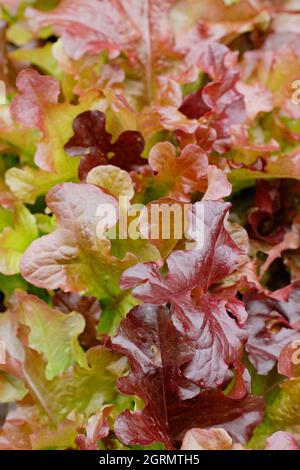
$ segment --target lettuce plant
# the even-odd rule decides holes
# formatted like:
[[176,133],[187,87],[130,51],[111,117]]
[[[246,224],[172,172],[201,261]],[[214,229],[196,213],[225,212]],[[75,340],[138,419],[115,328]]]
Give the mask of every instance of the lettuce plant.
[[0,411],[0,449],[76,449],[87,450],[158,449],[211,450],[272,449],[299,450],[300,390],[300,12],[294,0],[0,0]]

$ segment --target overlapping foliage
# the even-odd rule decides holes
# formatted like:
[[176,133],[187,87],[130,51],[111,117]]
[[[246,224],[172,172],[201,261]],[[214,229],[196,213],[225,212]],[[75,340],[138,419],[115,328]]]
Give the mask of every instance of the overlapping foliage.
[[[300,401],[300,133],[300,93],[300,10],[292,0],[0,0],[0,280],[1,302],[0,327],[0,400],[1,406],[0,449],[126,449],[131,448],[180,449],[299,449]],[[143,204],[147,209],[175,204],[190,204],[189,223],[201,222],[203,243],[189,231],[177,236],[173,218],[167,240],[158,228],[158,237],[146,236],[142,217],[132,211],[136,204]],[[126,214],[143,237],[135,239],[120,232],[122,215]],[[116,211],[99,237],[99,207],[112,206]]]

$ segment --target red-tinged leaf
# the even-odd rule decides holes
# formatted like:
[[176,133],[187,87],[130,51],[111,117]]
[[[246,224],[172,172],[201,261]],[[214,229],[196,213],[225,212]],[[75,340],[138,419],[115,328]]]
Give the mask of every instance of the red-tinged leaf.
[[138,74],[144,85],[144,93],[147,103],[152,101],[156,83],[156,77],[167,67],[170,60],[178,59],[179,54],[175,51],[173,35],[172,29],[169,20],[169,12],[171,7],[177,0],[147,0],[142,2],[139,0],[121,0],[123,7],[127,12],[135,26],[139,32],[140,36],[136,49],[139,66]]
[[[107,49],[110,59],[116,58],[122,52],[128,55],[131,60],[131,66],[138,88],[142,88],[142,103],[151,102],[155,87],[156,77],[167,67],[169,62],[181,57],[175,48],[172,30],[169,20],[169,9],[176,0],[147,0],[142,2],[138,0],[92,0],[88,4],[83,0],[64,0],[55,10],[43,13],[31,8],[26,9],[26,15],[29,20],[29,24],[32,30],[37,33],[42,28],[50,25],[55,33],[62,38],[65,50],[72,59],[79,59],[85,54],[96,54]],[[140,90],[136,90],[138,95]]]
[[158,199],[164,197],[168,197],[181,202],[187,202],[191,201],[192,196],[198,192],[204,194],[203,198],[209,200],[218,200],[230,195],[231,191],[231,185],[222,170],[213,165],[209,165],[206,153],[196,145],[190,143],[184,147],[179,156],[176,156],[176,149],[171,143],[167,142],[159,143],[152,147],[148,159],[149,167],[143,167],[139,170],[131,173],[135,183],[136,191],[138,200],[144,202],[148,202],[149,195],[153,198]]
[[246,280],[247,287],[244,291],[248,291],[248,285],[252,287],[256,287],[258,290],[263,291],[264,289],[260,282],[259,283],[259,278],[257,273],[258,269],[257,264],[257,259],[252,260],[248,258],[248,260],[240,265],[233,273],[225,278],[222,284],[225,287],[234,285],[240,282],[240,280]]
[[[52,76],[42,77],[35,71],[29,69],[19,73],[17,80],[17,87],[20,94],[14,100],[11,108],[13,117],[25,126],[39,129],[41,132],[46,133],[44,125],[44,113],[46,107],[57,103],[60,92],[59,83]],[[49,165],[44,160],[43,149],[40,145],[36,155],[36,163],[44,169],[49,170]],[[47,151],[47,145],[45,142],[46,149]]]
[[174,106],[166,106],[156,105],[152,107],[152,112],[141,116],[141,128],[145,134],[153,134],[158,132],[162,130],[173,131],[179,131],[184,133],[188,135],[192,135],[197,129],[198,123],[196,119],[191,119],[187,117]]
[[215,201],[222,199],[230,195],[232,190],[232,186],[231,184],[222,170],[218,168],[214,165],[209,165],[207,175],[207,189],[204,195],[204,199],[208,200]]
[[279,155],[273,156],[267,161],[268,165],[265,171],[274,177],[290,178],[294,178],[298,180],[300,179],[300,154],[298,150],[294,150],[296,151],[289,152],[285,154],[284,153]]
[[132,445],[136,444],[145,445],[155,442],[162,442],[170,449],[179,446],[186,431],[194,427],[207,427],[221,425],[234,438],[244,442],[254,425],[261,421],[262,401],[259,397],[248,396],[240,400],[232,400],[219,391],[203,392],[199,394],[199,390],[195,385],[180,374],[180,367],[193,352],[189,339],[175,329],[169,318],[168,309],[151,305],[138,306],[129,313],[126,319],[122,323],[118,334],[113,340],[113,348],[127,355],[131,366],[131,374],[119,380],[118,388],[122,393],[141,396],[146,406],[141,410],[133,413],[128,410],[122,413],[117,419],[115,425],[115,431],[119,439],[126,444]]
[[182,443],[181,450],[243,450],[243,447],[239,444],[233,444],[232,438],[230,436],[225,430],[221,428],[203,429],[195,428],[188,431],[185,435]]
[[172,144],[166,142],[156,144],[151,150],[149,157],[149,165],[156,175],[152,184],[166,188],[166,192],[169,197],[183,201],[189,201],[192,193],[200,189],[201,179],[206,176],[208,169],[208,162],[206,154],[195,145],[190,145],[184,148],[179,157],[176,157],[175,148]]
[[[228,367],[237,367],[241,360],[242,346],[246,339],[245,332],[241,327],[247,317],[237,307],[236,301],[231,307],[230,299],[216,296],[209,292],[209,288],[215,283],[234,270],[242,253],[237,247],[224,227],[224,218],[229,208],[228,204],[205,201],[202,205],[203,213],[203,226],[198,230],[203,230],[203,246],[198,249],[186,251],[178,251],[171,254],[167,260],[168,274],[164,275],[160,271],[156,263],[138,264],[124,273],[120,283],[123,288],[135,287],[133,292],[136,297],[145,302],[160,305],[171,304],[172,320],[177,328],[191,338],[195,349],[194,356],[183,370],[185,376],[199,384],[208,388],[213,388],[223,382]],[[200,203],[193,208],[199,212],[194,217],[199,221]],[[231,317],[227,311],[231,311]]]
[[122,2],[118,0],[90,0],[87,2],[84,0],[63,0],[55,9],[47,12],[42,12],[32,8],[27,8],[26,13],[31,29],[36,33],[41,29],[47,26],[51,26],[55,34],[62,36],[65,49],[70,56],[75,59],[79,59],[86,53],[93,54],[97,54],[104,50],[108,50],[111,58],[115,57],[123,50],[133,57],[134,53],[134,44],[139,37],[139,33],[136,29],[129,16],[122,6]]
[[58,99],[60,92],[60,87],[58,82],[53,76],[43,76],[33,69],[25,69],[19,73],[16,83],[19,93],[14,99],[11,106],[12,116],[25,127],[32,128],[39,130],[41,134],[41,138],[38,142],[35,157],[35,163],[42,169],[48,172],[58,173],[60,178],[65,176],[66,179],[73,177],[77,167],[76,162],[70,162],[70,160],[64,151],[64,145],[71,136],[71,125],[75,117],[81,112],[91,105],[95,98],[93,94],[87,95],[83,101],[77,105],[72,105],[67,102],[59,103]]
[[0,429],[0,450],[33,450],[75,448],[76,427],[76,423],[67,419],[54,428],[45,420],[45,416],[41,410],[28,400],[20,404],[16,408],[9,411],[4,424]]
[[108,228],[116,224],[118,211],[118,205],[116,199],[94,185],[84,184],[65,183],[55,187],[47,195],[47,205],[57,218],[58,228],[52,233],[36,240],[25,253],[21,262],[21,269],[23,277],[35,285],[49,289],[55,289],[59,288],[67,292],[79,292],[83,290],[103,297],[116,294],[120,291],[118,287],[118,273],[131,265],[135,257],[130,254],[121,261],[110,254],[110,241],[97,235],[97,225],[101,218],[96,212],[103,207],[110,207],[109,218],[106,224]]
[[300,287],[299,283],[294,283],[290,290],[289,296],[287,301],[278,300],[256,290],[252,288],[245,296],[246,309],[248,313],[248,319],[246,325],[249,337],[246,347],[250,360],[255,367],[258,373],[264,375],[268,374],[275,365],[283,348],[292,341],[300,339],[300,316],[299,303]]
[[[98,55],[84,55],[81,59],[77,60],[71,59],[67,54],[64,49],[62,40],[58,40],[51,48],[52,54],[62,72],[66,74],[71,81],[64,86],[65,95],[69,96],[73,93],[81,97],[92,91],[97,92],[101,89],[111,88],[118,92],[122,92],[125,78],[125,73],[117,64],[109,63],[103,63],[103,59],[102,54]],[[18,61],[23,58],[24,51],[15,51],[12,56]],[[101,66],[101,72],[98,70]]]
[[146,161],[141,156],[145,144],[142,135],[136,131],[126,131],[122,133],[114,143],[112,143],[112,135],[106,131],[105,126],[106,121],[105,114],[99,111],[87,111],[77,116],[73,124],[74,135],[64,147],[70,156],[83,156],[79,167],[79,177],[83,182],[90,170],[96,166],[110,164],[128,170],[133,169],[135,165],[143,165]]
[[[269,19],[269,15],[266,7],[269,5],[263,0],[254,1],[248,0],[229,1],[223,0],[215,0],[212,7],[210,0],[189,0],[188,2],[184,1],[177,2],[172,12],[175,18],[181,18],[175,24],[175,28],[178,48],[184,52],[185,63],[191,67],[186,74],[189,78],[192,76],[193,68],[199,55],[199,51],[205,42],[217,41],[230,42],[231,38],[239,36],[251,31],[257,27],[264,26]],[[186,25],[194,26],[187,30]],[[249,35],[251,39],[253,35]]]
[[[237,78],[238,76],[236,53],[232,52],[224,45],[217,42],[205,41],[202,40],[195,52],[192,64],[193,67],[198,66],[201,70],[210,76],[213,81],[220,81],[227,77],[228,78],[233,77]],[[188,67],[189,56],[185,58],[186,65]],[[202,28],[201,22],[199,26],[199,32]]]
[[[300,0],[57,0],[0,0],[2,17],[0,21],[0,233],[0,312],[0,334],[0,434],[0,449],[126,449],[128,445],[191,449],[299,449],[300,353],[300,216],[300,21]],[[32,236],[23,238],[30,224]],[[232,207],[221,200],[229,196]]]
[[299,377],[300,375],[300,334],[299,339],[293,341],[285,346],[280,353],[278,364],[278,371],[280,374],[290,378]]
[[42,353],[47,362],[47,366],[45,370],[45,376],[47,380],[51,380],[62,373],[67,370],[73,365],[77,363],[83,368],[87,368],[87,361],[85,355],[78,342],[78,336],[83,332],[85,324],[83,317],[78,312],[72,312],[66,315],[59,311],[52,308],[46,303],[34,296],[18,290],[11,299],[9,315],[12,315],[19,319],[21,333],[25,326],[29,331],[29,336],[25,333],[20,336],[21,341],[34,349]]
[[[194,205],[190,218],[190,232],[192,241],[198,233],[192,235],[192,227],[197,221],[201,223],[198,227],[203,234],[193,247],[195,250],[181,251],[174,252],[168,259],[169,275],[161,277],[151,276],[148,280],[146,274],[159,267],[152,263],[137,266],[126,272],[123,277],[122,284],[125,287],[131,287],[145,281],[148,281],[135,289],[135,293],[144,301],[149,302],[153,302],[151,286],[158,287],[162,284],[163,288],[174,292],[177,288],[180,293],[183,287],[191,290],[197,287],[206,292],[212,284],[216,283],[235,269],[239,263],[239,258],[243,253],[236,245],[228,232],[224,226],[224,220],[230,207],[229,203],[213,201],[203,201]],[[177,277],[178,270],[176,266],[180,267],[182,263],[182,275]],[[163,299],[167,298],[163,295]]]
[[202,70],[210,75],[213,81],[201,88],[196,92],[187,97],[180,108],[181,112],[191,119],[200,119],[201,124],[208,125],[214,129],[216,133],[216,139],[212,147],[217,152],[222,153],[229,149],[231,144],[231,140],[229,132],[230,126],[240,124],[245,121],[246,113],[244,96],[237,90],[236,86],[239,79],[239,74],[234,63],[234,57],[225,46],[215,43],[207,45],[203,50],[199,60],[199,65]]
[[254,143],[249,140],[248,131],[244,126],[231,126],[230,133],[233,140],[233,146],[234,150],[231,154],[232,160],[228,162],[233,169],[229,177],[235,188],[239,188],[248,183],[257,179],[284,178],[288,179],[293,178],[299,181],[300,177],[300,157],[298,149],[281,153],[279,143],[273,139],[266,143]]
[[94,297],[89,296],[83,297],[76,293],[67,293],[59,291],[54,294],[53,301],[54,307],[59,309],[61,312],[68,313],[75,311],[81,313],[85,320],[85,328],[83,333],[79,336],[79,340],[82,345],[87,348],[95,346],[100,343],[97,339],[97,327],[101,313],[101,308],[98,300]]
[[[116,377],[120,376],[126,371],[126,361],[118,355],[98,347],[90,349],[87,353],[89,368],[84,370],[78,366],[70,368],[64,373],[52,380],[47,380],[45,376],[45,363],[40,355],[32,349],[24,348],[25,359],[22,366],[24,374],[24,379],[28,392],[24,400],[11,410],[6,418],[5,424],[0,430],[0,449],[34,449],[32,450],[74,448],[78,427],[84,425],[89,416],[96,413],[104,406],[105,402],[112,403],[118,395],[115,389]],[[12,384],[16,382],[11,375],[10,380]]]
[[32,450],[31,435],[33,432],[33,426],[37,430],[38,420],[38,416],[36,412],[34,412],[33,407],[27,406],[20,406],[15,410],[11,410],[8,414],[5,422],[0,431],[0,450]]
[[286,432],[280,431],[279,431],[270,436],[266,441],[266,445],[265,450],[300,450],[300,447],[298,442],[295,437],[291,434]]
[[108,418],[114,406],[109,405],[104,407],[101,411],[94,415],[89,418],[86,428],[86,434],[78,434],[75,441],[78,446],[81,450],[98,450],[98,442],[107,436],[109,432],[109,427]]
[[209,126],[204,124],[200,124],[197,129],[195,133],[195,136],[197,144],[205,151],[209,152],[210,153],[213,149],[213,145],[217,137],[217,131],[213,128]]
[[265,171],[266,163],[266,162],[263,158],[259,157],[254,161],[254,162],[248,165],[243,163],[237,163],[234,161],[230,160],[229,163],[230,168],[235,170],[236,169],[245,169],[254,172],[261,172],[261,173]]
[[18,87],[20,92],[26,94],[22,97],[22,101],[19,99],[15,101],[14,112],[18,117],[18,114],[25,110],[28,111],[22,115],[22,120],[25,125],[29,126],[34,125],[35,127],[39,127],[40,114],[39,109],[35,106],[32,106],[32,100],[36,106],[36,104],[39,98],[43,96],[43,100],[53,104],[57,103],[58,98],[60,91],[58,82],[52,76],[46,76],[42,78],[33,70],[27,69],[20,74],[18,78]]
[[179,83],[173,79],[163,75],[156,78],[156,93],[155,98],[152,102],[150,108],[146,107],[143,112],[139,115],[138,119],[139,125],[144,136],[149,139],[153,135],[162,130],[182,132],[190,137],[196,130],[199,125],[197,119],[190,119],[180,112],[178,108],[181,106],[183,98],[182,95],[182,90]]
[[[249,126],[245,125],[235,125],[231,127],[230,132],[233,142],[233,149],[236,149],[240,151],[244,151],[256,158],[260,155],[269,154],[280,151],[280,146],[276,140],[272,138],[268,143],[262,142],[258,143],[254,142],[250,139],[249,130]],[[246,163],[251,163],[246,155],[242,162]]]
[[275,107],[280,109],[280,114],[295,119],[299,118],[299,107],[292,99],[293,90],[292,86],[293,82],[299,79],[299,70],[300,52],[297,48],[297,39],[294,43],[295,36],[287,34],[287,38],[282,35],[276,35],[265,42],[264,47],[256,51],[247,51],[244,56],[242,68],[244,77],[249,83],[257,83],[257,80],[272,93]]
[[271,112],[274,106],[274,102],[272,94],[268,89],[257,83],[253,85],[249,85],[241,81],[239,81],[236,86],[237,89],[244,97],[246,107],[247,121],[250,125],[254,121],[259,114],[264,112],[265,113]]
[[[299,119],[300,115],[297,103],[294,103],[291,97],[291,91],[294,81],[299,80],[300,53],[294,45],[290,45],[290,47],[282,47],[273,52],[273,62],[269,70],[269,75],[267,79],[266,84],[273,94],[276,106],[281,109],[281,114],[293,119]],[[265,60],[270,61],[270,57],[267,55]]]

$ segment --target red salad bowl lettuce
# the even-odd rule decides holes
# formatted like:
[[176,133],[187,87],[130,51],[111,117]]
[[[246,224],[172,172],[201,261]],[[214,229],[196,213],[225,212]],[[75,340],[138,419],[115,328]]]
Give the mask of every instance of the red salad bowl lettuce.
[[165,449],[170,450],[299,450],[300,400],[300,89],[300,9],[294,0],[89,0],[0,0],[0,450],[78,449],[83,450]]

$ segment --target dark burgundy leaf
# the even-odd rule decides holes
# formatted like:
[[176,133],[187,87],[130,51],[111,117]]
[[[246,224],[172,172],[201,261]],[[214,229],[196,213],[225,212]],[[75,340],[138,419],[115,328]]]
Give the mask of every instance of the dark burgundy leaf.
[[145,408],[133,413],[127,410],[118,417],[115,424],[115,431],[119,439],[127,445],[145,445],[155,442],[162,442],[170,449],[179,447],[186,431],[194,427],[204,428],[220,425],[236,440],[245,442],[253,429],[260,421],[263,408],[262,398],[249,396],[239,400],[235,400],[226,396],[219,390],[202,392],[191,382],[182,376],[180,368],[193,352],[193,347],[188,337],[177,331],[171,321],[168,309],[149,304],[135,307],[122,322],[118,334],[113,340],[113,349],[127,355],[131,368],[131,373],[127,376],[119,379],[118,388],[123,394],[138,395],[145,403]]
[[183,102],[183,103],[180,108],[180,111],[190,119],[197,119],[199,118],[209,111],[210,111],[210,106],[206,105],[202,97],[202,95],[203,89],[201,88],[200,90],[189,95],[188,96]]
[[70,156],[83,156],[79,167],[79,176],[81,181],[84,181],[89,171],[96,166],[110,164],[119,167],[128,171],[133,169],[135,165],[140,165],[145,164],[146,160],[141,157],[145,144],[143,137],[138,131],[126,131],[121,134],[116,142],[112,143],[112,135],[105,130],[105,114],[99,111],[87,111],[77,116],[73,124],[74,135],[64,147]]
[[124,274],[121,280],[121,287],[126,288],[134,287],[133,294],[144,302],[160,305],[171,304],[172,320],[176,328],[189,337],[193,344],[194,352],[192,359],[185,366],[183,370],[184,376],[204,387],[213,388],[221,384],[229,367],[239,368],[243,349],[243,344],[246,340],[246,332],[241,328],[246,318],[246,313],[242,303],[238,303],[236,297],[232,297],[215,295],[209,291],[210,287],[232,271],[236,267],[243,252],[239,250],[224,227],[224,219],[229,208],[229,204],[218,202],[207,201],[194,205],[194,217],[199,221],[201,217],[199,207],[203,208],[203,227],[198,230],[203,230],[204,242],[200,249],[173,252],[167,260],[168,273],[165,275],[160,272],[159,266],[155,263],[139,264],[128,269]]
[[257,182],[256,189],[256,194],[253,206],[249,212],[248,217],[248,221],[252,229],[251,235],[255,238],[257,238],[276,245],[282,241],[285,231],[286,225],[281,213],[284,208],[283,205],[283,195],[280,191],[279,184],[276,182],[269,182],[261,180]]

